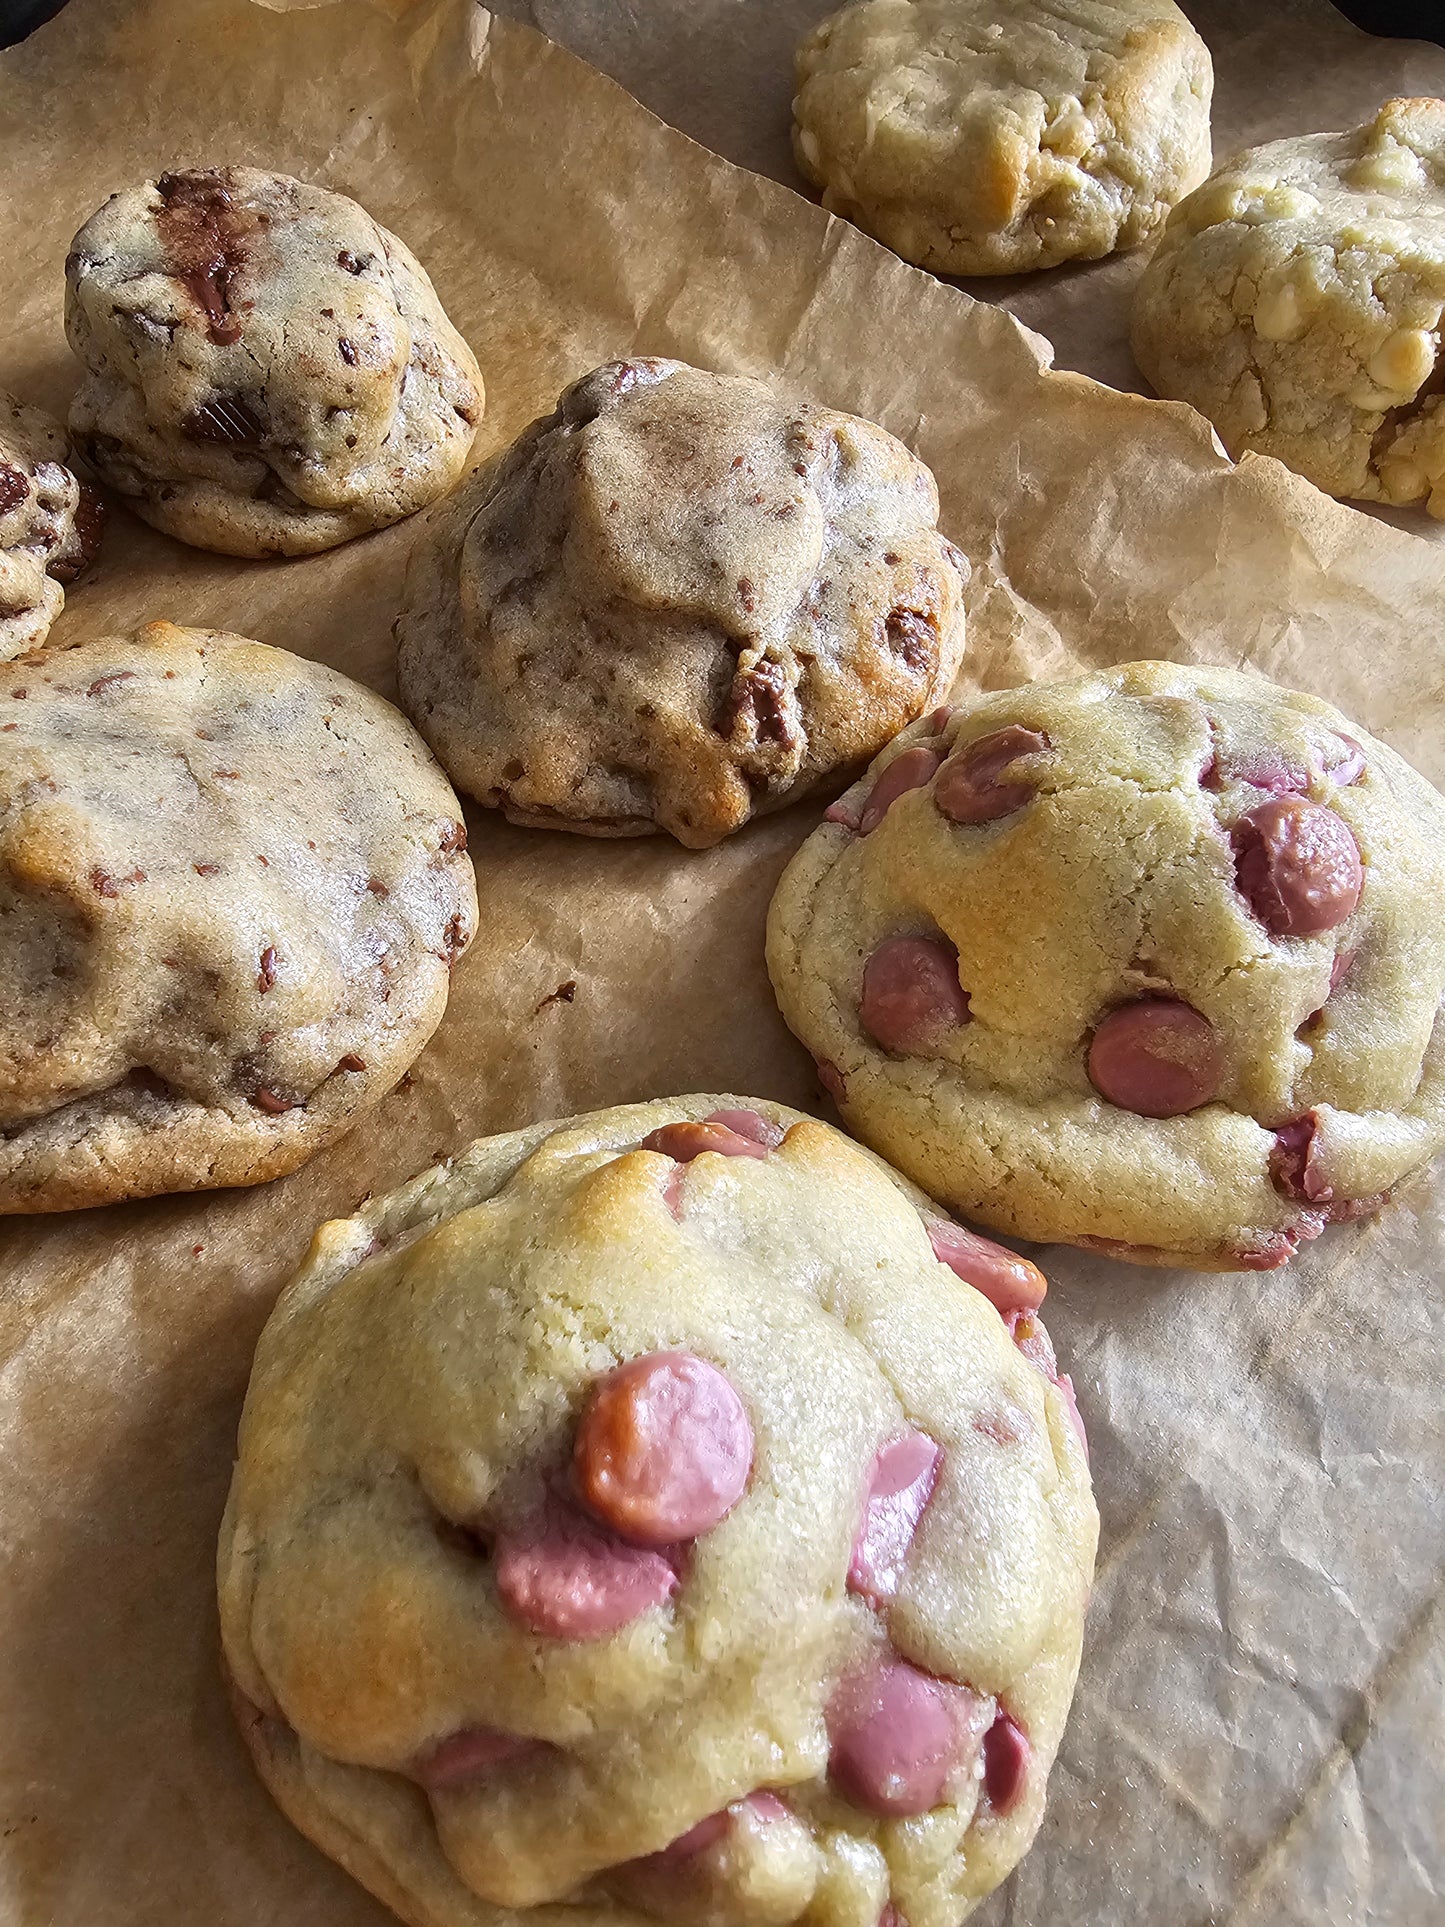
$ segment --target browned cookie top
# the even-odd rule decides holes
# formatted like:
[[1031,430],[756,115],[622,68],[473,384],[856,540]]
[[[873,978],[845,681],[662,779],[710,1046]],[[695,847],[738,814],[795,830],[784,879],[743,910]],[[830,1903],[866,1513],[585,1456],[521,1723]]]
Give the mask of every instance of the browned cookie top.
[[451,967],[475,928],[475,888],[455,797],[416,735],[385,701],[330,669],[238,637],[153,623],[136,635],[23,657],[0,669],[0,1212],[63,1208],[164,1191],[255,1181],[292,1168],[387,1092],[441,1019]]
[[417,550],[399,629],[402,700],[459,785],[516,821],[618,836],[663,829],[697,848],[802,794],[839,766],[857,765],[949,688],[962,658],[964,560],[939,532],[934,477],[898,440],[870,422],[780,396],[761,383],[652,359],[609,363],[579,381],[446,511],[433,542]]
[[482,382],[470,350],[448,321],[427,276],[408,249],[348,197],[288,177],[240,167],[166,174],[112,196],[78,232],[67,265],[67,333],[87,372],[71,411],[72,430],[99,472],[156,525],[200,546],[246,555],[311,552],[399,519],[445,492],[461,474],[482,410]]
[[99,544],[104,507],[94,491],[84,486],[66,465],[67,439],[64,430],[40,410],[25,406],[0,390],[0,662],[42,643],[65,600],[61,584],[73,580],[92,560]]

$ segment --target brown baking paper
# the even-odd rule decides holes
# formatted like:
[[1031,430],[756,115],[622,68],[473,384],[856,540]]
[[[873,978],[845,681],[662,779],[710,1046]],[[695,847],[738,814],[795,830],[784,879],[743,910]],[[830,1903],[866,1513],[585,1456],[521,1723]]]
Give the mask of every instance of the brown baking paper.
[[[71,232],[112,188],[168,166],[247,160],[353,192],[418,251],[487,373],[484,457],[596,360],[634,348],[774,378],[885,422],[938,472],[948,531],[976,560],[968,688],[1149,654],[1246,664],[1330,697],[1437,777],[1445,776],[1441,639],[1445,552],[1325,499],[1268,461],[1231,467],[1190,412],[1045,372],[1046,347],[1003,313],[919,274],[783,188],[708,156],[564,51],[461,0],[347,0],[292,13],[239,0],[79,0],[0,66],[0,384],[59,410],[75,381],[61,334],[62,264]],[[484,918],[442,1028],[405,1087],[334,1150],[272,1187],[0,1225],[0,1531],[0,1918],[27,1927],[381,1927],[383,1912],[292,1832],[251,1777],[218,1686],[211,1556],[256,1332],[316,1223],[484,1132],[653,1093],[722,1088],[814,1105],[810,1068],[777,1019],[762,968],[762,917],[776,874],[819,814],[803,805],[707,854],[525,831],[470,813]],[[1089,1418],[1105,1536],[1079,1693],[1039,1845],[980,1921],[1108,1927],[1439,1922],[1445,1889],[1445,1700],[1441,1184],[1421,1177],[1373,1225],[1337,1228],[1281,1275],[1207,1277],[1134,1271],[1071,1250],[1046,1251],[1052,1324]],[[243,563],[189,552],[117,511],[97,570],[69,594],[58,645],[152,617],[238,628],[391,688],[390,624],[415,523],[297,563]],[[729,10],[742,34],[759,12],[712,2],[691,57],[702,89]]]

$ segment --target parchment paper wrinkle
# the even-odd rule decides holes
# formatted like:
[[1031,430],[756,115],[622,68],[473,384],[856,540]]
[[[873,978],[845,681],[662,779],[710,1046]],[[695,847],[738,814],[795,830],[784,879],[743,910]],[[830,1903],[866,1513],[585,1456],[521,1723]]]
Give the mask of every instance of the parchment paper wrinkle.
[[[566,52],[461,0],[353,0],[289,10],[245,0],[78,0],[0,66],[0,384],[61,413],[77,377],[61,336],[62,261],[73,230],[112,188],[172,165],[245,159],[350,191],[416,250],[483,364],[490,402],[476,457],[484,461],[587,366],[633,349],[773,378],[901,433],[939,474],[947,532],[976,560],[966,691],[1148,654],[1244,664],[1323,694],[1445,779],[1445,548],[1328,501],[1266,460],[1233,469],[1196,416],[1045,370],[1050,350],[1003,312],[916,272],[789,190],[712,157]],[[293,1177],[269,1188],[0,1226],[0,1920],[37,1927],[379,1927],[384,1913],[293,1833],[255,1782],[230,1727],[216,1672],[212,1552],[256,1332],[315,1225],[485,1131],[672,1090],[731,1089],[816,1105],[811,1069],[777,1019],[762,965],[762,919],[773,883],[820,807],[800,806],[698,856],[656,839],[608,846],[468,815],[484,914],[441,1032],[379,1116]],[[1082,1680],[1041,1840],[1009,1887],[976,1917],[990,1927],[1428,1927],[1445,1911],[1445,1413],[1440,1282],[1445,1184],[1432,1174],[1409,1186],[1377,1224],[1337,1229],[1274,1277],[1151,1275],[1071,1251],[1045,1250],[1050,1323],[1089,1418],[1105,1539]],[[247,564],[185,550],[117,511],[96,573],[69,590],[57,645],[159,617],[234,628],[334,664],[391,693],[391,622],[415,522],[299,563]],[[690,128],[766,165],[760,130],[785,154],[788,49],[818,7],[798,0],[534,0],[539,20],[620,69]],[[1392,91],[1445,91],[1445,55],[1364,40],[1314,0],[1198,7],[1218,60],[1224,138],[1344,123]],[[1098,367],[1129,262],[1001,293],[1078,362]]]

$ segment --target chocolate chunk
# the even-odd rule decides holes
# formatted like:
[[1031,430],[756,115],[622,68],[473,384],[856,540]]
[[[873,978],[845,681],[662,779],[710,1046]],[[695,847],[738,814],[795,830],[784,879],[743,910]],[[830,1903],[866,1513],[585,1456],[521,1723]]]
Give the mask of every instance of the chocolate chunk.
[[256,215],[235,202],[223,174],[214,170],[161,175],[156,187],[163,203],[155,218],[167,259],[168,272],[183,284],[206,316],[208,336],[217,345],[232,345],[242,337],[242,322],[232,309],[230,296],[235,275],[246,260],[250,242],[260,223]]
[[0,464],[0,516],[8,513],[24,501],[29,492],[29,480],[21,470],[8,464]]
[[791,702],[786,672],[782,665],[768,659],[761,659],[747,669],[739,670],[724,704],[719,724],[719,733],[727,737],[740,729],[756,743],[775,743],[786,749],[801,746],[802,736]]
[[238,394],[217,394],[182,422],[182,432],[191,440],[238,446],[244,445],[259,446],[264,436],[264,426],[245,397]]
[[910,669],[920,674],[935,667],[938,659],[939,641],[936,620],[928,613],[905,607],[897,607],[890,612],[884,623],[884,635],[888,646]]

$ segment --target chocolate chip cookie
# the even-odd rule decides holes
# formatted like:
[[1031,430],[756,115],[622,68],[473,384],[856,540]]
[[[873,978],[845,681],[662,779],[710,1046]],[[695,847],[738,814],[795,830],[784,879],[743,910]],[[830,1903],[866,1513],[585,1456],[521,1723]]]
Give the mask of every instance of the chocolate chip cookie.
[[483,406],[482,380],[471,351],[448,320],[427,275],[407,248],[349,197],[250,166],[168,173],[112,196],[76,235],[67,264],[66,332],[86,371],[69,416],[76,443],[102,478],[152,524],[197,546],[240,556],[307,555],[401,519],[447,492],[463,472]]
[[1333,495],[1407,506],[1418,504],[1445,518],[1445,364],[1438,345],[1445,297],[1445,100],[1395,99],[1355,130],[1279,140],[1236,154],[1177,209],[1137,289],[1132,321],[1134,358],[1160,395],[1188,401],[1212,421],[1232,455],[1251,450],[1274,456]]
[[1095,259],[1150,239],[1179,198],[1203,179],[1209,168],[1212,66],[1206,45],[1173,0],[862,0],[821,21],[797,48],[794,148],[800,170],[824,191],[824,205],[852,220],[909,260],[941,274],[997,274],[1044,268],[1069,259]]
[[0,663],[42,643],[64,602],[63,584],[74,580],[93,559],[99,545],[104,507],[94,490],[81,483],[66,465],[68,452],[65,432],[40,410],[25,406],[0,390]]
[[586,376],[444,509],[433,537],[415,550],[398,630],[401,700],[459,787],[520,823],[615,837],[665,829],[688,847],[706,847],[750,819],[802,796],[838,769],[858,766],[951,686],[963,654],[963,557],[937,530],[938,496],[931,473],[897,440],[868,421],[781,397],[759,382],[705,372],[672,360],[611,362]]
[[850,1127],[932,1193],[982,1222],[1028,1238],[1093,1245],[1144,1263],[1269,1270],[1334,1220],[1366,1215],[1445,1142],[1445,942],[1438,913],[1445,887],[1445,801],[1411,766],[1324,703],[1226,669],[1139,662],[1067,682],[1003,692],[907,732],[835,808],[786,871],[769,914],[769,964],[784,1017],[813,1054]]
[[379,1102],[418,1054],[444,1011],[451,969],[475,929],[475,887],[456,798],[415,733],[385,701],[330,669],[239,637],[154,622],[134,636],[27,655],[0,668],[0,1213],[68,1209],[164,1192],[254,1183],[291,1170]]
[[1077,1671],[1098,1528],[1078,1410],[1037,1315],[1044,1282],[1031,1265],[941,1219],[927,1200],[837,1131],[774,1105],[706,1095],[635,1105],[487,1139],[347,1220],[325,1225],[261,1335],[217,1562],[223,1646],[242,1729],[266,1783],[293,1821],[415,1927],[673,1924],[952,1927],[1007,1875],[1035,1835]]

